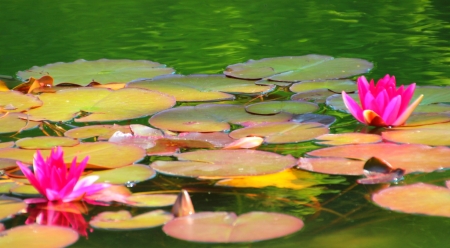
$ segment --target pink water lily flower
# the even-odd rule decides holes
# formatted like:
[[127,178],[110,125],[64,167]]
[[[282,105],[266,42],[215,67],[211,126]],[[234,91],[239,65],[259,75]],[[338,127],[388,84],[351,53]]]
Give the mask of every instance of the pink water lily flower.
[[345,105],[356,119],[362,123],[373,126],[385,127],[394,126],[400,126],[404,124],[413,111],[419,104],[423,97],[423,95],[419,96],[412,104],[408,106],[414,92],[416,84],[414,83],[410,85],[405,89],[402,84],[398,89],[396,86],[396,81],[394,76],[387,75],[374,84],[373,78],[369,84],[367,80],[364,76],[359,77],[357,81],[358,91],[361,106],[347,94],[343,90],[342,94]]
[[68,202],[80,200],[85,196],[87,196],[110,186],[109,184],[101,183],[93,184],[98,178],[98,176],[88,176],[80,180],[80,178],[88,160],[87,156],[78,166],[76,162],[76,158],[73,159],[70,168],[67,168],[63,158],[63,151],[61,147],[57,147],[56,149],[52,149],[50,156],[45,161],[39,150],[34,156],[33,165],[34,175],[27,165],[17,162],[18,165],[23,173],[31,183],[44,198],[33,198],[24,200],[27,203],[37,203],[49,201],[55,201]]

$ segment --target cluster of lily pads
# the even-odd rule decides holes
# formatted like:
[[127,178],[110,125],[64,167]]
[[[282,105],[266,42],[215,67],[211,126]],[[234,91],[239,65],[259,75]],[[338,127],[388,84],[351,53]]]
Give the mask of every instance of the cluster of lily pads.
[[[6,230],[8,239],[1,237],[0,242],[27,242],[16,237],[23,235],[45,235],[49,232],[67,233],[57,244],[69,244],[77,240],[78,235],[87,236],[87,227],[115,230],[148,228],[163,225],[164,233],[179,239],[203,242],[250,242],[280,237],[300,230],[304,224],[300,218],[278,213],[252,212],[240,216],[227,212],[208,212],[177,214],[157,209],[134,217],[127,211],[99,213],[88,224],[82,215],[86,212],[85,202],[104,205],[124,204],[136,207],[163,207],[174,203],[177,195],[146,192],[132,193],[124,185],[133,185],[159,174],[214,180],[217,187],[264,187],[271,186],[296,188],[294,182],[304,170],[319,173],[338,175],[366,176],[371,180],[361,180],[362,183],[389,183],[411,173],[425,173],[450,167],[450,104],[450,87],[416,86],[412,98],[424,97],[406,122],[394,127],[386,125],[357,132],[330,133],[337,116],[323,114],[324,110],[330,109],[348,113],[346,106],[354,99],[358,102],[357,85],[350,77],[371,71],[373,64],[364,60],[352,58],[335,58],[323,55],[306,55],[255,60],[228,66],[222,75],[177,75],[173,69],[152,61],[113,60],[79,61],[36,66],[16,74],[24,82],[11,90],[0,83],[0,138],[7,141],[0,143],[0,168],[3,172],[3,178],[0,182],[0,192],[27,197],[41,195],[17,166],[17,160],[25,166],[33,164],[33,157],[38,149],[43,157],[51,157],[51,149],[58,146],[64,153],[64,163],[69,164],[76,158],[89,157],[82,178],[96,176],[98,182],[113,185],[95,193],[83,196],[83,201],[55,202],[28,205],[20,199],[7,196],[0,197],[0,220],[25,211],[29,214],[26,225]],[[410,185],[389,187],[373,194],[372,200],[381,207],[403,212],[450,216],[450,212],[445,209],[435,210],[433,202],[450,196],[450,188],[419,183]],[[309,151],[297,157],[262,150],[266,145],[295,143],[309,141],[326,148]],[[383,161],[388,167],[401,169],[402,175],[373,180],[367,171],[373,158]],[[14,139],[14,134],[38,127],[45,133],[50,129],[54,135]],[[369,124],[379,123],[381,117],[371,112],[365,115],[352,112],[361,123],[370,118]],[[172,159],[156,159],[149,165],[135,163],[152,156],[170,156]],[[148,117],[148,124],[115,124],[118,122]],[[291,100],[277,99],[279,92],[288,92]],[[376,171],[381,177],[393,171]],[[51,226],[45,225],[70,226],[73,230]],[[61,218],[72,222],[60,223]]]

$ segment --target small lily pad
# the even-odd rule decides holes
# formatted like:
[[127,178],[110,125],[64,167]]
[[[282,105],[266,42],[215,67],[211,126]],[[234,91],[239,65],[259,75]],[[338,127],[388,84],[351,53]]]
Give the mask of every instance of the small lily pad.
[[326,134],[319,136],[314,139],[318,140],[315,143],[322,145],[326,145],[335,146],[339,145],[360,144],[380,143],[382,140],[381,136],[375,134],[355,133],[343,133],[341,134]]
[[28,225],[17,226],[13,228],[0,232],[0,247],[34,247],[45,248],[66,247],[74,243],[78,240],[79,235],[76,231],[70,228],[63,227],[50,225],[49,226],[45,225],[32,224]]
[[42,137],[36,137],[24,138],[16,141],[16,146],[25,149],[51,149],[57,146],[65,147],[69,147],[74,146],[79,144],[80,142],[71,138],[65,137],[40,136]]
[[291,122],[304,123],[309,123],[313,122],[314,123],[318,123],[322,124],[326,126],[330,126],[332,124],[336,121],[336,117],[329,115],[318,114],[314,114],[310,113],[311,114],[294,115],[292,119],[290,120]]
[[137,183],[143,181],[148,180],[156,176],[156,172],[152,168],[147,165],[135,164],[127,166],[109,170],[98,171],[94,171],[86,176],[96,175],[100,178],[95,182],[101,182],[113,184],[125,184],[130,182]]
[[251,212],[238,216],[234,213],[222,212],[202,212],[182,217],[176,218],[164,225],[163,230],[166,234],[172,237],[183,240],[197,242],[220,243],[227,243],[250,242],[272,239],[285,236],[301,230],[304,225],[301,219],[288,215],[279,213],[259,212]]
[[319,89],[317,90],[313,90],[297,93],[291,96],[291,100],[299,100],[312,102],[319,103],[325,103],[327,98],[333,95],[335,95],[335,92],[333,92],[327,89]]
[[16,187],[20,185],[14,182],[9,181],[5,182],[0,181],[0,194],[8,194],[12,191],[10,190]]
[[264,102],[248,105],[245,108],[246,111],[255,114],[276,114],[281,112],[285,112],[295,114],[301,114],[310,113],[318,110],[319,108],[317,104],[312,103],[308,102],[296,101],[267,101],[269,102]]
[[[27,204],[20,199],[11,197],[4,196],[0,196],[0,220],[3,220],[12,216],[23,210],[25,210],[27,206]],[[1,243],[1,237],[0,235],[0,245]]]
[[30,197],[39,196],[40,194],[36,189],[34,186],[27,184],[23,185],[20,185],[11,189],[11,193],[18,196],[26,197]]
[[29,121],[28,122],[27,117],[25,114],[21,113],[9,113],[1,115],[0,116],[0,133],[5,133],[18,132],[22,130],[26,130],[31,129],[37,127],[40,123],[41,122]]
[[138,207],[161,207],[170,206],[174,204],[176,200],[177,196],[178,195],[170,194],[133,194],[127,198],[127,202],[126,204],[131,206]]
[[357,87],[355,82],[350,80],[327,80],[323,81],[319,81],[303,82],[293,84],[289,89],[293,92],[296,93],[308,91],[321,89],[325,89],[330,90],[336,92],[341,92],[343,91],[348,92],[352,92],[357,90]]
[[67,137],[78,139],[84,139],[94,137],[98,137],[99,140],[108,140],[116,131],[120,131],[123,133],[131,133],[131,129],[128,125],[124,126],[113,124],[115,125],[92,125],[81,127],[75,128],[67,131],[63,134]]
[[93,217],[91,221],[89,222],[91,226],[97,229],[116,230],[134,230],[150,228],[160,226],[174,218],[173,215],[169,213],[162,210],[156,210],[135,216],[133,217],[128,211],[122,210],[117,212],[104,212],[97,215]]

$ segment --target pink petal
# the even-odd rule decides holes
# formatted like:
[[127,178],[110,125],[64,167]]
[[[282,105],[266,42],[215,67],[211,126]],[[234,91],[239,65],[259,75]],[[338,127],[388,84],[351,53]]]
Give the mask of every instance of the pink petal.
[[399,126],[404,124],[414,110],[419,104],[423,98],[423,95],[420,95],[406,110],[402,113],[392,125],[393,126]]
[[356,119],[362,123],[365,123],[364,120],[361,107],[348,95],[347,95],[344,90],[342,93],[343,100],[345,105],[350,112]]
[[367,83],[367,79],[363,76],[362,76],[357,79],[358,93],[360,100],[360,102],[362,105],[363,110],[365,108],[364,101],[365,95],[370,91],[370,87],[368,81]]
[[48,202],[49,201],[45,198],[28,198],[24,200],[25,203],[30,204],[35,204]]
[[45,196],[45,192],[44,189],[40,183],[36,178],[35,176],[27,166],[18,161],[16,163],[32,185],[33,185],[42,196]]
[[413,84],[409,85],[405,90],[402,95],[402,103],[400,109],[400,113],[402,113],[406,110],[411,99],[414,93],[416,85],[414,82]]
[[95,183],[96,180],[98,180],[99,176],[93,175],[92,176],[88,176],[78,181],[74,187],[73,191],[76,191],[82,188],[88,187],[89,186]]
[[397,118],[401,103],[401,96],[398,96],[393,98],[385,109],[382,118],[387,125],[391,125]]
[[59,194],[60,193],[51,189],[47,188],[46,191],[46,196],[49,201],[61,200],[61,198]]

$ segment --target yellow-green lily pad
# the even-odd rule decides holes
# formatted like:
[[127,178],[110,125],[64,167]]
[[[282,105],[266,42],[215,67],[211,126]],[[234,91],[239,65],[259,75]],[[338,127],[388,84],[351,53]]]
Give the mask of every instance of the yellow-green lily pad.
[[284,112],[295,114],[301,114],[310,113],[315,111],[319,109],[318,105],[314,103],[299,101],[266,101],[268,102],[254,103],[256,104],[247,105],[245,108],[246,111],[255,114],[274,114]]
[[336,92],[341,92],[343,91],[348,92],[352,92],[357,90],[357,87],[355,82],[351,80],[327,80],[323,81],[313,81],[301,82],[293,84],[289,89],[293,92],[296,93],[314,90],[321,89],[325,89],[330,90]]
[[133,230],[151,228],[163,225],[165,223],[173,219],[173,215],[169,213],[162,210],[156,210],[135,216],[133,217],[128,211],[122,210],[117,212],[104,212],[97,215],[93,217],[91,221],[89,222],[91,226],[97,229],[116,230]]
[[42,105],[42,101],[35,96],[21,93],[22,92],[15,91],[9,90],[11,91],[0,91],[0,108],[1,112],[23,112],[28,110],[32,108],[36,108]]
[[40,123],[41,122],[29,121],[28,122],[27,117],[25,114],[21,113],[9,113],[1,115],[0,116],[0,133],[5,133],[18,132],[22,130],[26,130],[31,129],[37,127]]
[[127,200],[126,204],[131,206],[138,207],[161,207],[170,206],[174,204],[176,200],[177,196],[178,195],[172,194],[133,194],[127,198]]
[[152,168],[147,165],[135,164],[113,169],[109,170],[95,171],[86,176],[96,175],[100,178],[95,182],[101,182],[113,184],[126,184],[131,182],[135,183],[151,179],[157,174]]
[[45,248],[66,247],[74,243],[78,240],[79,235],[76,231],[70,228],[63,227],[50,225],[49,226],[45,225],[32,224],[28,225],[17,226],[13,228],[0,232],[0,247],[34,247]]
[[131,129],[128,125],[124,126],[123,126],[115,124],[113,125],[92,125],[75,128],[67,131],[63,134],[67,137],[78,139],[84,139],[94,137],[98,137],[99,140],[108,140],[115,132],[120,131],[123,133],[131,133]]
[[318,140],[315,143],[322,145],[336,146],[338,145],[361,144],[365,144],[378,143],[382,141],[382,137],[379,135],[374,134],[356,133],[342,133],[340,134],[326,134],[319,136],[314,139]]
[[[11,216],[16,214],[21,211],[26,209],[27,205],[25,202],[20,199],[12,197],[4,196],[0,196],[0,220],[7,219],[5,218],[10,218]],[[3,238],[0,234],[0,245],[1,243],[1,239]]]
[[31,185],[26,184],[24,185],[20,185],[11,189],[10,191],[12,194],[24,197],[38,196],[41,194]]
[[69,147],[77,145],[80,143],[79,141],[71,138],[65,137],[39,136],[41,137],[36,137],[24,138],[16,141],[16,146],[25,149],[51,149],[54,147],[58,146],[65,147]]

